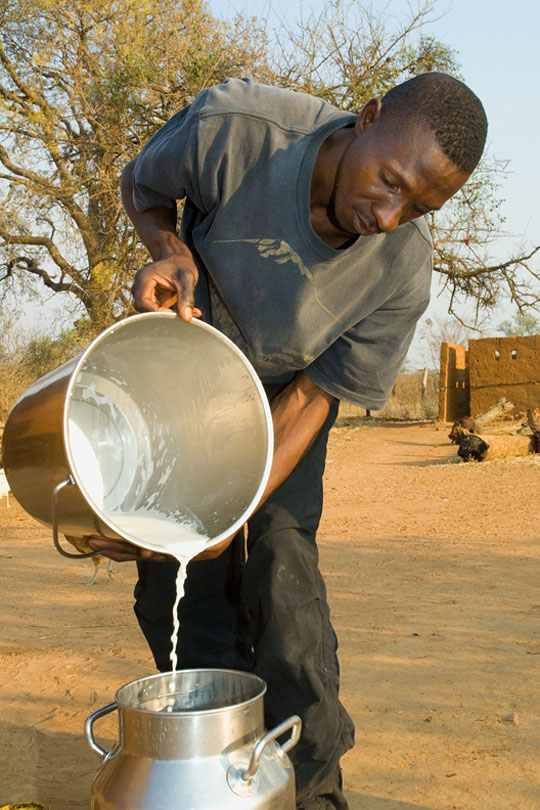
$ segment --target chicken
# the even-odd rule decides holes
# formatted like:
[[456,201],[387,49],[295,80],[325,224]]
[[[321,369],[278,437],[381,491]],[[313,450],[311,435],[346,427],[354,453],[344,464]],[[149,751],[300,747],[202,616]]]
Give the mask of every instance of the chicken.
[[[98,573],[100,565],[107,559],[107,571],[109,578],[112,578],[112,560],[106,558],[105,556],[98,554],[91,558],[95,566],[94,573],[91,579],[83,584],[92,585],[97,582]],[[92,551],[89,545],[85,542],[84,538],[65,535],[66,540],[79,551],[84,554]]]
[[462,432],[456,434],[456,440],[459,446],[458,452],[458,456],[467,461],[475,460],[476,461],[481,461],[486,457],[489,447],[486,441],[479,436],[462,429]]
[[9,501],[9,497],[10,489],[9,484],[7,480],[5,472],[3,468],[0,468],[0,501],[4,497],[6,498],[6,502],[8,510],[10,508]]
[[465,432],[473,434],[478,432],[475,420],[469,416],[465,416],[453,423],[451,431],[448,435],[452,443],[459,444],[459,437]]

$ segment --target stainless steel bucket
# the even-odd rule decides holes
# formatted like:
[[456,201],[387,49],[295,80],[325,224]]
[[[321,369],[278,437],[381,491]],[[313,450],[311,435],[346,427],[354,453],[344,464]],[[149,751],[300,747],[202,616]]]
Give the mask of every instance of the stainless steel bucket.
[[[136,680],[120,688],[115,697],[115,702],[92,713],[86,721],[86,735],[91,748],[104,759],[92,787],[91,810],[295,810],[294,773],[286,753],[298,742],[301,728],[300,718],[293,716],[268,733],[263,729],[263,696],[267,686],[255,675],[227,670],[185,670]],[[109,752],[94,740],[93,725],[98,718],[115,710],[119,712],[119,741]],[[275,740],[289,730],[293,733],[281,747]]]
[[163,551],[164,539],[139,527],[127,528],[118,515],[154,516],[208,537],[208,546],[219,542],[242,525],[258,503],[269,474],[273,445],[271,414],[265,392],[249,361],[229,339],[207,324],[197,321],[185,323],[172,313],[144,313],[115,324],[96,338],[82,354],[41,378],[26,391],[11,410],[3,433],[3,461],[10,488],[22,507],[40,522],[52,527],[58,549],[58,531],[75,537],[96,533],[113,538],[123,538],[148,549]]

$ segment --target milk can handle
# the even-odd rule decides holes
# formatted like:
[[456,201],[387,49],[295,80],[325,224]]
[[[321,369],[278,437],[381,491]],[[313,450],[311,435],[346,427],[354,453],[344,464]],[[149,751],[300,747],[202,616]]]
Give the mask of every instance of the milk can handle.
[[298,741],[300,736],[302,723],[300,717],[296,716],[292,716],[283,722],[260,738],[253,748],[247,769],[241,773],[241,779],[246,783],[251,781],[258,769],[262,753],[268,743],[275,740],[284,733],[292,728],[292,733],[290,738],[285,744],[281,746],[281,752],[286,753],[294,747]]
[[88,743],[91,749],[96,753],[104,759],[110,752],[102,748],[95,740],[93,734],[93,723],[99,718],[114,711],[117,707],[117,703],[111,703],[95,711],[88,716],[85,725],[85,732]]
[[68,485],[74,485],[73,479],[69,476],[65,480],[59,483],[54,489],[52,495],[52,524],[53,540],[55,547],[59,553],[68,558],[86,558],[96,556],[102,552],[97,551],[86,553],[80,553],[76,554],[65,551],[60,545],[58,535],[58,495],[63,488]]

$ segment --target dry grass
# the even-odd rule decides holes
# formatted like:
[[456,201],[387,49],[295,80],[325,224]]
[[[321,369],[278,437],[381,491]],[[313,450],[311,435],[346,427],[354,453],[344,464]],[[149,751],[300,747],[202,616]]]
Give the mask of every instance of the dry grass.
[[[412,372],[404,372],[399,375],[387,404],[384,409],[377,411],[371,411],[371,416],[378,419],[391,420],[404,420],[411,421],[433,419],[437,418],[438,412],[438,395],[439,375],[438,371],[428,370],[427,381],[424,393],[422,389],[424,370]],[[342,403],[340,407],[339,421],[365,417],[367,413],[365,409]]]
[[10,359],[6,361],[0,360],[0,423],[4,423],[10,410],[18,398],[32,382],[32,378],[17,362]]

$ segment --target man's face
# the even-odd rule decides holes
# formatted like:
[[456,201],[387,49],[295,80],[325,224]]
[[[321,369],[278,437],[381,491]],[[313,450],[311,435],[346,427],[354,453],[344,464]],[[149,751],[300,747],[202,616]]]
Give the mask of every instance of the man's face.
[[368,115],[366,121],[365,109],[355,124],[355,137],[346,150],[338,170],[333,201],[333,219],[343,233],[365,236],[374,233],[391,231],[402,224],[439,208],[463,186],[469,175],[462,172],[441,151],[430,131],[417,127],[411,131],[401,130],[377,114],[372,121]]

